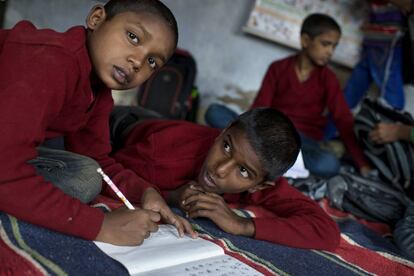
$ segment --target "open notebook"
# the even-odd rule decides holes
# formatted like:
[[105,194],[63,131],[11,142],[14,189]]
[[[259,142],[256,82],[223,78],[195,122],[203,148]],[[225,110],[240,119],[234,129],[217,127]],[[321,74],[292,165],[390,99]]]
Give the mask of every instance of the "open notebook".
[[158,231],[154,233],[139,246],[117,246],[100,242],[94,242],[98,247],[108,255],[120,262],[126,267],[131,275],[263,275],[251,267],[230,256],[226,255],[221,247],[211,242],[201,238],[193,239],[187,236],[179,238],[175,227],[168,225],[160,225]]

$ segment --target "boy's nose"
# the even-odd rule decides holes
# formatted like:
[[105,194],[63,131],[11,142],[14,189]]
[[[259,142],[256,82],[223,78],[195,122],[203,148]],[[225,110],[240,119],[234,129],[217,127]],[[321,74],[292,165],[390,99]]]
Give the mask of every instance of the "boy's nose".
[[332,56],[334,52],[335,48],[336,47],[331,46],[333,47],[328,47],[328,50],[329,56]]
[[231,160],[224,160],[220,162],[219,162],[216,167],[216,175],[221,178],[225,177],[230,171],[231,169],[232,164]]
[[140,58],[132,56],[131,55],[128,59],[128,61],[131,65],[134,72],[139,72],[142,66],[142,60]]

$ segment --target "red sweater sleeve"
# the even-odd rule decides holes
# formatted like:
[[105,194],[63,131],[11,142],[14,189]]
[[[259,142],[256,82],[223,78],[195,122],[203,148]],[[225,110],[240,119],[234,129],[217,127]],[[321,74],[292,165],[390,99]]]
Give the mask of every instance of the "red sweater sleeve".
[[271,107],[272,105],[273,99],[276,95],[278,91],[276,89],[279,76],[277,62],[275,62],[270,65],[263,79],[260,90],[259,91],[251,106],[251,108],[262,107]]
[[255,225],[255,238],[293,247],[326,250],[333,250],[338,246],[340,234],[337,224],[313,201],[302,194],[293,187],[290,186],[284,178],[280,178],[277,182],[275,187],[270,188],[251,194],[247,202],[248,205],[259,206],[272,213],[272,216],[252,218]]
[[335,124],[338,129],[340,136],[348,150],[349,150],[356,164],[360,167],[364,166],[368,164],[354,134],[354,119],[352,114],[347,104],[339,83],[334,73],[330,70],[326,70],[327,77],[326,78],[326,84],[327,88],[326,90],[328,94],[327,101],[327,105],[330,113]]
[[44,52],[45,47],[38,47],[23,45],[19,43],[11,42],[3,45],[0,55],[0,127],[0,210],[25,221],[64,233],[92,240],[97,234],[104,217],[101,211],[84,204],[77,200],[67,195],[40,176],[36,176],[35,169],[26,162],[33,159],[37,156],[36,146],[44,141],[47,126],[53,123],[57,115],[64,106],[65,99],[71,97],[77,83],[79,68],[75,60],[51,47],[52,52]]
[[[70,151],[78,153],[92,158],[98,162],[102,168],[125,195],[128,195],[128,199],[135,203],[140,203],[142,195],[146,189],[150,187],[158,189],[139,176],[133,171],[126,168],[114,159],[108,156],[111,150],[109,131],[109,115],[113,107],[113,99],[109,90],[103,89],[97,97],[93,112],[86,126],[80,130],[65,137],[65,148]],[[103,193],[111,196],[116,199],[119,199],[109,186],[103,183]]]

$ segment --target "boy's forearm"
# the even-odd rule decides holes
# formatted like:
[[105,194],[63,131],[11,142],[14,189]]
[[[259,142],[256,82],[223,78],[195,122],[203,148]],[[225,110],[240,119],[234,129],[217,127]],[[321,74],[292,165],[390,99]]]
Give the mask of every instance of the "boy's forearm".
[[240,235],[248,237],[254,237],[255,235],[255,225],[252,219],[240,217],[238,229],[237,231],[237,235]]
[[334,250],[339,245],[340,235],[339,229],[334,221],[327,217],[316,216],[313,218],[305,218],[300,216],[296,218],[253,218],[256,229],[254,238],[292,247],[309,249],[328,250]]

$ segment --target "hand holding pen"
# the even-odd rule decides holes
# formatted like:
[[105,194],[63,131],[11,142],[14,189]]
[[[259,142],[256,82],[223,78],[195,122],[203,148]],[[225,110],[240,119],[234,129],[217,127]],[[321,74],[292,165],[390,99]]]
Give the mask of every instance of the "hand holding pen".
[[118,245],[138,245],[142,243],[145,238],[149,237],[150,233],[158,230],[158,223],[161,218],[160,214],[151,210],[137,209],[130,203],[109,177],[100,169],[98,169],[98,173],[100,173],[104,180],[124,203],[128,209],[123,208],[119,208],[111,212],[106,213],[100,230],[95,240]]
[[123,194],[112,181],[103,171],[101,168],[98,168],[97,171],[103,178],[103,179],[115,193],[122,201],[127,207],[128,209],[132,210],[136,209],[134,207]]
[[[197,237],[197,233],[193,229],[189,222],[183,218],[173,213],[159,193],[153,188],[148,188],[144,193],[142,197],[141,203],[143,208],[147,210],[151,210],[160,214],[162,219],[167,223],[174,225],[177,228],[178,234],[181,238],[185,232],[189,233],[193,238]],[[97,171],[101,174],[104,180],[129,209],[133,210],[134,208],[132,205],[112,181],[103,171],[100,167]]]

